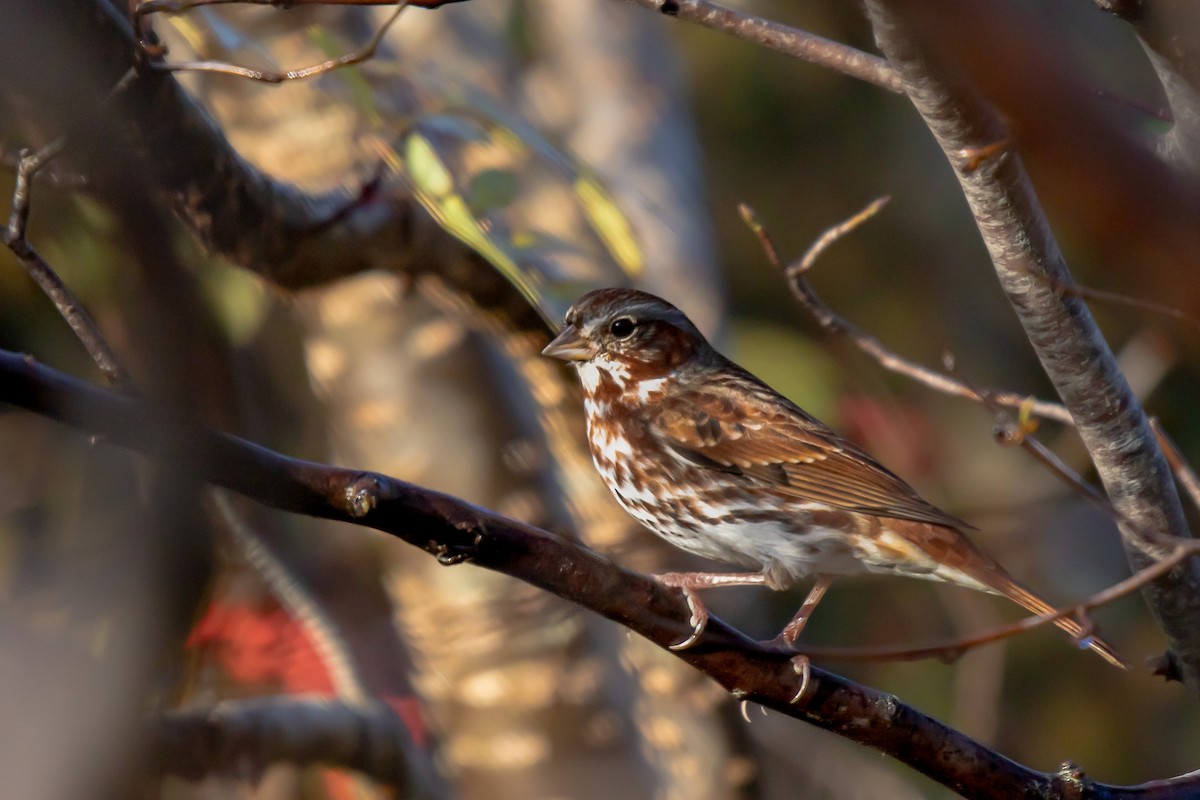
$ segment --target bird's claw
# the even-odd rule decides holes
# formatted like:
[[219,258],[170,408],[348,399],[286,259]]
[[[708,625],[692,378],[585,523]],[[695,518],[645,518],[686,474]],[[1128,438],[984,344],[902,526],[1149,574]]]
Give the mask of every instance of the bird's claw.
[[691,588],[685,585],[680,587],[691,614],[689,621],[693,626],[692,632],[686,639],[668,646],[671,651],[681,651],[691,647],[697,642],[707,626],[709,615],[706,608],[695,591]]
[[788,703],[792,704],[797,704],[802,698],[809,687],[811,675],[811,666],[809,658],[805,655],[795,655],[791,660],[791,663],[794,671],[801,679],[799,688]]

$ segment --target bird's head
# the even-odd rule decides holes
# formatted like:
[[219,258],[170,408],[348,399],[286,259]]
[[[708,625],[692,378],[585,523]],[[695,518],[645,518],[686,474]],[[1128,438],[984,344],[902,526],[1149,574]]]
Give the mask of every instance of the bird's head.
[[676,307],[656,296],[632,289],[612,288],[591,291],[576,302],[566,314],[564,327],[556,338],[542,351],[544,355],[575,363],[578,367],[593,366],[621,371],[634,378],[662,377],[710,347],[692,322]]

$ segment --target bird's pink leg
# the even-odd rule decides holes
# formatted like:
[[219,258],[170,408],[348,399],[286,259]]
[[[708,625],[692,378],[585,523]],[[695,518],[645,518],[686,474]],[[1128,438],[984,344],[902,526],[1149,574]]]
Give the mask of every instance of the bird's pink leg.
[[814,585],[798,611],[773,642],[794,646],[796,640],[804,628],[814,609],[819,603],[834,580],[834,576],[819,574]]
[[727,586],[766,585],[766,576],[760,573],[676,573],[672,572],[652,576],[665,586],[680,589],[688,604],[691,614],[692,633],[683,641],[670,645],[669,649],[678,651],[690,647],[696,643],[706,627],[709,617],[708,611],[695,590]]

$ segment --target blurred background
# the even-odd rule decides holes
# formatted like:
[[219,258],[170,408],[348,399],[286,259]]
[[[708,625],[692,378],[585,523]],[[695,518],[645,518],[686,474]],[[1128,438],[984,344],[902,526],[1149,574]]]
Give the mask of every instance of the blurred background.
[[[1080,599],[1128,575],[1114,524],[1023,454],[994,445],[989,412],[896,377],[804,316],[735,209],[750,203],[786,258],[798,257],[820,233],[884,194],[892,203],[823,257],[810,277],[828,304],[904,356],[935,367],[948,350],[971,383],[1054,398],[1002,294],[951,169],[905,98],[723,35],[608,0],[493,0],[403,13],[369,63],[278,87],[222,75],[178,76],[255,168],[310,193],[402,183],[551,319],[589,287],[634,282],[682,306],[727,354],[868,450],[937,504],[980,527],[975,539],[1052,603]],[[477,798],[942,797],[949,793],[904,767],[797,721],[739,706],[682,662],[536,589],[468,566],[449,568],[384,536],[213,498],[137,458],[8,407],[0,415],[0,725],[7,742],[0,769],[31,797],[103,796],[130,789],[160,797],[376,797],[390,790],[349,772],[277,764],[262,772],[138,781],[144,715],[288,693],[380,698],[404,720],[415,760],[429,762],[428,796]],[[639,529],[610,502],[581,445],[582,409],[571,378],[536,356],[536,337],[474,307],[463,281],[414,268],[363,273],[302,290],[282,289],[206,249],[169,214],[144,175],[77,186],[67,161],[58,177],[37,183],[29,238],[81,298],[142,388],[190,417],[296,456],[388,472],[578,538],[637,570],[684,569],[698,564]],[[954,664],[820,664],[897,696],[1039,771],[1070,760],[1103,782],[1136,783],[1193,770],[1200,737],[1185,689],[1137,671],[1121,675],[1046,629],[970,653]],[[391,9],[215,7],[151,19],[173,62],[204,58],[279,70],[311,64],[366,42]],[[922,582],[880,578],[839,582],[803,634],[811,644],[906,645],[971,633],[1019,616],[999,599]],[[1061,60],[1132,136],[1160,133],[1161,89],[1131,31],[1087,2],[1027,3]],[[1193,400],[1200,362],[1194,313],[1182,321],[1117,304],[1092,307],[1135,390],[1188,454],[1200,452]],[[55,310],[7,252],[0,253],[0,346],[96,381],[98,376]],[[1079,283],[1170,305],[1200,289],[1195,271],[1121,269],[1086,239],[1064,233],[1060,241]],[[873,52],[869,27],[853,3],[743,2],[752,12]],[[713,611],[757,638],[773,635],[801,602],[804,587],[783,595],[748,588],[708,595]],[[1136,663],[1165,644],[1136,595],[1095,613],[1105,637]],[[16,86],[3,86],[0,137],[6,156],[56,136]],[[1072,431],[1047,423],[1038,436],[1089,478],[1087,455]]]

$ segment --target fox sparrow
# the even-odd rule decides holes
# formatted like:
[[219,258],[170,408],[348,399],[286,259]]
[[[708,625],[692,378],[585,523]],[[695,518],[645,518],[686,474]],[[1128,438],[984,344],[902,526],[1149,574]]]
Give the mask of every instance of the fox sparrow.
[[[585,294],[567,313],[563,330],[542,352],[574,364],[582,381],[591,451],[600,474],[625,510],[665,540],[691,553],[757,570],[738,573],[672,573],[656,576],[662,583],[682,590],[692,612],[693,634],[675,648],[691,646],[701,634],[709,615],[695,590],[729,585],[764,585],[780,590],[812,574],[817,582],[797,614],[776,639],[791,646],[834,577],[865,572],[895,574],[942,581],[1005,596],[1037,615],[1051,612],[1051,606],[1018,584],[996,561],[982,552],[960,531],[970,526],[925,501],[906,483],[861,450],[716,351],[682,312],[656,296],[629,289],[602,289]],[[1055,624],[1117,666],[1125,664],[1105,642],[1089,636],[1074,619],[1060,618]]]

